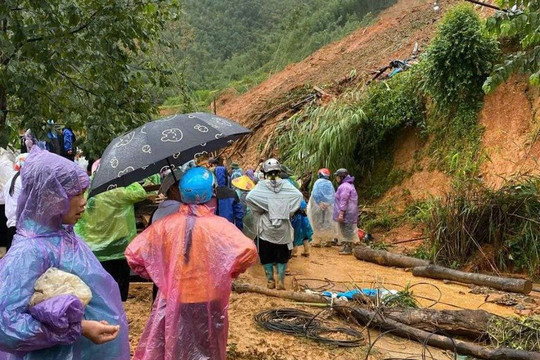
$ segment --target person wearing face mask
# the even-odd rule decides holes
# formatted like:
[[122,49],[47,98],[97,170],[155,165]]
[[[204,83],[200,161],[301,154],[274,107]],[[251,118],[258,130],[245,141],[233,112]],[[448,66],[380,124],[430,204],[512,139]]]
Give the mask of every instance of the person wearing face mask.
[[[0,263],[0,311],[4,314],[0,318],[0,360],[34,360],[42,359],[53,360],[76,359],[86,360],[95,359],[129,360],[130,356],[127,321],[118,290],[113,279],[102,267],[85,242],[74,234],[73,227],[83,214],[86,203],[84,193],[90,182],[85,172],[73,162],[34,146],[21,170],[22,186],[17,208],[17,233],[14,238],[12,247]],[[31,309],[29,305],[36,281],[49,269],[53,267],[78,277],[91,288],[92,298],[85,308],[79,299],[72,295],[63,295],[45,300]]]
[[354,177],[350,176],[348,170],[341,168],[335,172],[336,181],[339,185],[335,195],[334,203],[333,220],[338,223],[338,235],[343,246],[339,254],[342,255],[348,255],[352,254],[352,249],[353,243],[359,242],[357,225],[358,217],[358,197],[357,192],[354,186]]
[[[267,287],[272,289],[285,290],[284,282],[286,269],[293,247],[293,229],[290,219],[299,208],[303,200],[303,194],[287,180],[280,179],[281,164],[275,159],[268,159],[262,166],[265,178],[255,186],[246,197],[247,206],[253,211],[256,227],[256,240],[260,261],[263,266],[267,279]],[[277,285],[274,277],[273,264],[276,264],[278,276]]]

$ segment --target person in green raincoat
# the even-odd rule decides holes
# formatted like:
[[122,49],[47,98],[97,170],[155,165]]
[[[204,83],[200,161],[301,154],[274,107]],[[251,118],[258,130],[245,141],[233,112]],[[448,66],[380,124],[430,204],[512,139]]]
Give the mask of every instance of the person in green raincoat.
[[128,186],[116,188],[87,199],[86,211],[73,229],[86,242],[103,266],[116,281],[120,290],[122,301],[126,301],[129,289],[129,279],[130,269],[125,258],[124,251],[137,234],[134,204],[146,200],[147,194],[143,187],[138,183],[134,183]]

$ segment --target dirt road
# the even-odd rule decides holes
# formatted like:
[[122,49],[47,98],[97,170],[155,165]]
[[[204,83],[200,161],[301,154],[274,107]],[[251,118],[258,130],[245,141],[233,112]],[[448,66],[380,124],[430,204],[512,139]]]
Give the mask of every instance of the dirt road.
[[[415,277],[408,271],[380,266],[356,260],[353,256],[339,256],[337,248],[328,248],[314,249],[310,258],[293,258],[290,263],[291,275],[287,277],[286,286],[292,290],[294,281],[298,285],[307,285],[312,288],[323,286],[333,286],[333,290],[357,287],[373,287],[377,284],[386,288],[399,290],[408,285],[413,286],[411,290],[422,306],[433,306],[438,309],[466,308],[471,309],[480,308],[493,313],[506,316],[515,314],[513,308],[484,302],[486,295],[470,293],[470,288],[459,284],[446,284],[440,281]],[[296,307],[316,313],[321,309],[296,304],[286,300],[254,294],[233,294],[230,303],[229,358],[273,360],[292,359],[365,359],[366,347],[347,349],[336,348],[319,344],[309,340],[262,330],[253,322],[253,315],[264,309],[284,307]],[[151,286],[147,284],[133,284],[130,291],[130,298],[125,305],[130,323],[130,336],[132,344],[136,346],[151,308]],[[421,357],[422,346],[413,342],[390,336],[385,336],[377,342],[369,359]],[[240,279],[259,285],[265,285],[263,268],[259,265],[248,270]],[[451,359],[451,354],[430,348],[434,359]],[[379,334],[375,331],[371,331],[372,340]],[[305,280],[307,279],[327,279],[331,281]]]

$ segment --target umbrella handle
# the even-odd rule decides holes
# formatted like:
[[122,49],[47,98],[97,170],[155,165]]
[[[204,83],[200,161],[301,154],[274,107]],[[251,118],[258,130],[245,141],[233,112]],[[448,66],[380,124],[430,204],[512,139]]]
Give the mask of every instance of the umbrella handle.
[[168,157],[167,156],[166,160],[173,177],[174,181],[177,182],[178,182],[178,180],[175,175],[174,173],[174,169],[173,169]]

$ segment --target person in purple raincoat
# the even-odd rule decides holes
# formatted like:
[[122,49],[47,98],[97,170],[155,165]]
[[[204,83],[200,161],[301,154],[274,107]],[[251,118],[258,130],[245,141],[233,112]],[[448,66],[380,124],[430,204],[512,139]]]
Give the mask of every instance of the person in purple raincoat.
[[337,222],[339,239],[343,245],[343,247],[339,254],[344,255],[348,255],[352,253],[352,245],[359,241],[357,225],[358,217],[358,196],[354,184],[354,177],[350,176],[348,171],[341,167],[334,175],[339,186],[335,194],[333,220]]
[[[86,202],[83,195],[89,184],[89,179],[85,172],[73,162],[34,146],[21,170],[22,188],[17,207],[17,233],[14,238],[13,245],[0,263],[0,360],[32,360],[89,359],[126,360],[130,358],[127,321],[116,282],[102,267],[87,245],[74,234],[73,227],[83,213]],[[91,288],[92,298],[86,307],[73,295],[54,296],[32,307],[28,306],[37,280],[51,266],[77,276]]]

